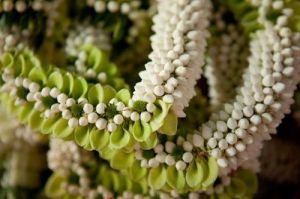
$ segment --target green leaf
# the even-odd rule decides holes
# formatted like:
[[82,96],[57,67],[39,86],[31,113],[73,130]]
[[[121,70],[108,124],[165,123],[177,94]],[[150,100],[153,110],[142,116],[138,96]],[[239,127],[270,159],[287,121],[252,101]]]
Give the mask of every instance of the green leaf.
[[95,107],[98,103],[103,102],[104,96],[104,91],[103,87],[99,84],[98,84],[91,86],[88,92],[88,99],[89,103],[93,104]]
[[168,135],[175,135],[177,131],[178,118],[177,117],[172,111],[169,111],[169,112],[165,118],[163,122],[163,125],[159,130],[160,133]]
[[90,131],[90,141],[92,148],[98,151],[102,150],[103,148],[107,146],[109,142],[110,134],[106,131],[99,131],[98,129],[94,128]]
[[204,161],[197,160],[193,160],[189,165],[186,172],[186,181],[188,185],[192,188],[195,188],[200,185],[202,181],[203,181],[207,171],[207,166]]
[[80,146],[85,146],[89,145],[89,140],[90,142],[89,136],[90,138],[89,133],[89,131],[87,127],[77,127],[75,130],[74,134],[75,140]]
[[62,118],[58,120],[55,124],[53,128],[53,133],[56,137],[61,138],[65,138],[71,135],[74,131],[74,129],[69,127],[68,125],[68,121]]
[[130,177],[130,179],[131,179],[137,182],[143,178],[147,173],[147,169],[140,166],[140,161],[136,160],[135,160],[133,164],[129,169],[129,173],[128,173]]
[[151,168],[148,177],[148,182],[152,189],[158,190],[162,188],[165,184],[167,180],[167,173],[165,168],[163,168],[165,167],[161,165],[155,168]]
[[45,188],[45,193],[47,197],[54,198],[59,198],[63,196],[65,192],[63,188],[62,190],[62,183],[66,182],[67,180],[66,178],[62,176],[57,173],[54,173],[48,180],[46,185]]
[[110,145],[111,147],[116,149],[120,149],[124,147],[129,143],[130,139],[130,135],[128,131],[123,129],[120,125],[116,130],[117,131],[112,132],[111,136],[110,137]]
[[138,120],[139,121],[136,121],[131,129],[133,135],[136,140],[140,142],[146,141],[148,139],[152,132],[150,125],[148,123],[142,122]]
[[110,163],[112,168],[119,170],[127,169],[127,168],[131,167],[134,162],[134,153],[126,153],[122,151],[118,151],[113,155],[112,159]]
[[174,167],[176,166],[169,166],[167,169],[167,181],[168,185],[169,185],[174,189],[180,190],[184,189],[186,183],[185,181],[185,177],[183,171],[179,171]]
[[213,184],[216,180],[218,176],[218,170],[219,168],[217,163],[215,159],[211,155],[208,160],[208,164],[207,162],[208,168],[208,173],[207,177],[202,184],[204,187],[208,187]]
[[87,93],[88,89],[88,84],[84,78],[80,77],[76,77],[74,80],[74,85],[72,91],[72,97],[76,99],[77,99],[84,96]]

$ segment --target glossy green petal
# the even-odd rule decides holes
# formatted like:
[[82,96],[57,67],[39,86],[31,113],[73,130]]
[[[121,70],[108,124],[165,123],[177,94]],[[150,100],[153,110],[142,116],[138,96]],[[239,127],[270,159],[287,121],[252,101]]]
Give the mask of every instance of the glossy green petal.
[[116,90],[112,87],[108,85],[104,85],[106,86],[103,86],[104,96],[103,94],[103,99],[101,99],[101,102],[106,103],[106,104],[110,102],[109,101],[113,98],[114,98],[115,94],[116,94]]
[[167,104],[161,100],[159,100],[158,103],[158,107],[154,110],[152,120],[151,118],[150,124],[152,131],[156,131],[163,126],[163,122],[168,113],[170,106],[171,105]]
[[169,166],[167,169],[167,178],[168,186],[169,184],[172,188],[182,191],[180,190],[184,189],[186,183],[185,180],[185,176],[183,171],[179,171],[174,167],[176,166]]
[[[12,54],[8,53],[4,53],[1,57],[1,67],[12,67],[14,63],[14,56]],[[21,72],[19,71],[20,72],[16,74],[18,74]]]
[[193,160],[189,165],[187,168],[186,173],[186,181],[189,186],[193,188],[199,186],[206,176],[206,171],[207,171],[205,162],[201,162],[200,160]]
[[247,186],[247,193],[249,194],[253,194],[257,192],[258,188],[258,180],[256,174],[252,172],[249,170],[240,170],[242,171],[238,171],[237,176],[239,178],[243,181],[244,181]]
[[106,147],[109,142],[110,136],[110,134],[106,131],[99,131],[99,130],[95,128],[91,130],[89,135],[90,135],[89,139],[92,147],[94,149],[100,151],[105,147]]
[[90,141],[89,136],[90,138],[89,133],[89,131],[87,127],[77,127],[75,130],[74,134],[75,140],[80,146],[88,146]]
[[148,150],[152,149],[156,146],[158,142],[157,133],[155,132],[153,132],[148,138],[147,140],[141,143],[141,148],[144,150]]
[[103,87],[99,84],[96,84],[89,88],[88,95],[88,99],[89,103],[93,104],[95,107],[99,102],[103,102],[104,95],[104,91]]
[[45,84],[47,80],[47,77],[45,72],[42,68],[38,67],[34,67],[29,73],[29,77],[28,75],[29,79],[30,79],[35,82],[42,84]]
[[109,148],[111,147],[106,147],[102,149],[100,150],[102,151],[98,151],[103,159],[107,160],[111,160],[118,151],[114,149]]
[[126,169],[132,166],[133,163],[135,158],[133,153],[126,153],[122,151],[117,151],[113,156],[111,161],[110,163],[112,168],[119,170]]
[[64,74],[64,87],[67,86],[66,90],[65,88],[65,93],[69,95],[71,95],[74,88],[74,78],[71,74],[71,73],[68,72]]
[[128,169],[128,173],[131,179],[137,182],[144,177],[147,173],[147,169],[140,166],[140,161],[136,160],[135,160],[132,166]]
[[35,129],[34,130],[39,128],[42,122],[43,118],[41,116],[42,113],[37,111],[33,111],[33,113],[32,111],[29,117],[29,125],[31,129]]
[[116,149],[120,149],[124,147],[129,143],[130,139],[130,135],[128,131],[123,129],[120,125],[116,130],[117,131],[112,132],[110,136],[110,146]]
[[59,173],[54,173],[48,180],[46,185],[45,188],[45,192],[46,196],[50,197],[51,198],[58,198],[64,195],[65,191],[62,188],[62,183],[66,182],[67,180],[66,178],[58,174]]
[[34,111],[33,104],[29,104],[22,106],[18,107],[18,119],[19,119],[21,123],[27,123],[29,119],[29,117],[32,111]]
[[54,71],[56,72],[51,73],[48,80],[47,85],[47,86],[51,88],[55,87],[61,90],[63,88],[63,84],[64,82],[63,75],[58,71]]
[[231,181],[230,185],[225,188],[226,192],[232,197],[243,198],[243,197],[246,193],[247,191],[247,187],[245,183],[243,181],[236,177],[233,177],[231,180]]
[[208,173],[207,177],[202,184],[204,187],[208,187],[212,185],[216,180],[218,176],[218,170],[219,168],[215,158],[214,158],[210,156],[208,159],[207,166],[208,164]]
[[137,121],[136,121],[131,129],[132,131],[132,133],[135,139],[140,142],[146,141],[148,139],[152,132],[150,125],[148,123],[142,122],[139,120]]
[[88,84],[84,78],[80,77],[76,77],[74,80],[74,84],[72,92],[72,97],[76,99],[77,99],[84,96],[87,93],[88,89]]
[[163,165],[161,165],[155,168],[151,168],[148,177],[148,182],[152,189],[158,190],[162,188],[165,184],[167,180],[167,174],[166,170]]
[[121,101],[126,105],[128,105],[130,98],[131,100],[131,95],[128,89],[122,89],[120,90],[116,93],[115,98]]
[[55,124],[55,126],[53,128],[53,133],[56,137],[61,138],[65,138],[71,135],[74,131],[74,129],[70,128],[68,125],[68,121],[64,119],[59,119]]
[[44,134],[48,134],[52,133],[54,126],[55,128],[55,124],[59,119],[60,118],[57,114],[57,116],[55,116],[51,118],[44,118],[42,122],[41,123],[40,131]]
[[159,130],[160,133],[170,135],[175,135],[177,131],[178,118],[177,117],[172,111],[169,111],[169,112],[165,118],[163,122],[163,125]]

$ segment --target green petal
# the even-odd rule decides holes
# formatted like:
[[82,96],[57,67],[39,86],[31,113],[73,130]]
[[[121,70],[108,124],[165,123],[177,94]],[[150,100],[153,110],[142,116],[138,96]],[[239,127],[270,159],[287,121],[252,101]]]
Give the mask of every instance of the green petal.
[[232,197],[243,198],[244,194],[245,195],[247,191],[247,187],[245,183],[243,181],[236,177],[233,177],[231,180],[231,184],[227,187],[226,188],[226,192]]
[[99,131],[99,130],[95,128],[90,131],[90,141],[92,148],[98,151],[102,150],[109,142],[110,134],[106,131]]
[[164,167],[164,166],[161,165],[156,168],[151,168],[148,177],[148,182],[152,189],[158,190],[162,188],[165,184],[167,179],[167,173]]
[[26,61],[23,55],[21,55],[17,57],[17,60],[14,66],[15,67],[17,67],[16,71],[19,71],[19,67],[21,66],[21,71],[20,75],[26,77],[27,77],[31,69],[33,68],[32,63],[30,63],[27,59]]
[[[1,57],[1,67],[12,67],[14,63],[14,56],[12,54],[8,53],[4,53]],[[15,74],[17,75],[21,72],[19,71],[19,72]],[[14,70],[16,70],[15,67]]]
[[186,172],[186,181],[189,186],[193,188],[194,188],[200,185],[203,180],[206,174],[207,169],[205,169],[206,165],[204,162],[196,161],[198,160],[193,160],[189,165]]
[[131,100],[131,95],[128,89],[121,89],[121,90],[117,92],[115,97],[119,100],[121,101],[126,105],[128,105],[130,98]]
[[68,73],[64,74],[64,87],[67,86],[67,88],[65,90],[66,94],[71,95],[74,88],[74,77],[70,74],[72,73],[66,72]]
[[119,126],[116,131],[112,132],[112,133],[110,137],[110,143],[113,148],[119,149],[124,147],[129,143],[130,139],[130,135],[128,131],[124,130],[123,129],[121,126]]
[[153,115],[153,117],[150,122],[150,125],[152,129],[152,131],[156,131],[163,126],[163,122],[168,113],[170,106],[171,105],[167,104],[161,100],[159,100],[158,103],[159,109],[158,107],[154,110]]
[[45,84],[47,80],[47,77],[43,69],[39,67],[34,67],[29,73],[29,79],[31,79],[31,80],[41,84]]
[[158,142],[157,133],[155,132],[153,132],[148,138],[147,140],[141,143],[141,148],[144,150],[148,150],[152,149],[156,146]]
[[208,175],[207,177],[202,184],[204,187],[208,187],[213,184],[216,180],[218,176],[218,165],[215,159],[216,158],[210,157],[209,157],[208,161],[207,165],[208,163]]
[[128,173],[131,179],[132,179],[137,182],[144,177],[147,173],[147,169],[140,166],[140,161],[135,160],[132,166],[132,167],[129,168],[129,173]]
[[88,89],[88,84],[85,79],[81,77],[78,77],[74,79],[74,84],[72,92],[72,97],[76,99],[77,99],[84,96],[87,93]]
[[27,123],[30,115],[32,111],[34,111],[33,105],[32,104],[28,104],[24,106],[20,106],[18,109],[18,117],[21,123]]
[[116,95],[116,90],[112,87],[108,85],[107,85],[103,86],[104,93],[103,98],[102,100],[101,98],[101,102],[106,103],[108,103],[113,97],[114,99],[115,93]]
[[132,129],[132,133],[135,139],[140,142],[146,141],[148,139],[152,132],[150,125],[148,123],[142,122],[138,120],[139,121],[136,121],[131,129]]
[[159,130],[160,133],[170,135],[175,135],[177,131],[177,127],[178,119],[176,115],[171,111],[170,110],[163,122],[163,125]]
[[29,117],[29,125],[31,129],[35,129],[34,130],[39,128],[42,122],[43,118],[41,116],[41,112],[35,111],[31,112],[31,113]]
[[87,127],[77,127],[75,130],[74,134],[75,140],[80,146],[85,146],[89,145],[89,131]]
[[115,64],[111,63],[110,63],[107,69],[107,71],[108,75],[113,76],[117,74],[118,70],[117,66]]
[[230,196],[225,192],[218,194],[218,199],[232,199],[232,197]]
[[64,119],[59,119],[55,124],[55,126],[53,128],[53,133],[56,137],[61,138],[65,138],[71,135],[74,131],[74,129],[69,127],[68,125],[68,121]]
[[40,131],[44,134],[48,134],[52,133],[54,126],[55,128],[55,124],[59,119],[60,118],[57,114],[57,116],[50,118],[44,118],[42,122],[41,123]]
[[114,156],[117,151],[113,149],[109,148],[111,147],[107,147],[105,148],[104,148],[100,151],[98,151],[103,159],[107,160],[111,160],[113,156]]
[[254,173],[249,170],[240,170],[242,171],[238,171],[237,176],[239,178],[243,181],[244,181],[247,186],[247,193],[249,194],[253,194],[257,192],[258,188],[258,181],[257,177]]
[[126,169],[132,166],[132,165],[134,161],[134,154],[132,153],[126,153],[122,151],[117,151],[112,158],[112,159],[110,163],[112,168],[119,170]]
[[183,171],[179,171],[174,167],[176,166],[169,166],[167,169],[167,178],[168,186],[169,184],[172,188],[182,191],[180,190],[184,189],[186,183],[185,181],[185,177]]
[[91,86],[88,92],[88,97],[89,103],[93,104],[95,107],[99,102],[103,102],[104,95],[104,91],[103,87],[99,84],[98,84]]
[[45,192],[46,196],[50,197],[51,198],[60,198],[65,192],[63,188],[62,190],[62,183],[66,182],[66,178],[62,176],[57,173],[54,173],[48,180],[46,185],[45,188]]
[[63,87],[63,82],[64,84],[63,76],[60,72],[56,71],[50,74],[50,75],[47,83],[48,87],[53,88],[53,87],[57,87],[60,91]]

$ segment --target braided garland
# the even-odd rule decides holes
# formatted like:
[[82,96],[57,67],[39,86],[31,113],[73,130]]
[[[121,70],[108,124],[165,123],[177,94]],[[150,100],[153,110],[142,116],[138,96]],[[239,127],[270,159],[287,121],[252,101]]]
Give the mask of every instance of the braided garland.
[[[160,3],[156,33],[152,40],[154,52],[150,55],[152,62],[146,65],[146,71],[141,73],[142,82],[138,83],[132,99],[128,90],[124,89],[117,91],[112,86],[88,83],[81,77],[62,70],[47,66],[42,66],[30,51],[26,50],[4,55],[2,60],[3,76],[2,97],[10,109],[18,113],[21,121],[27,123],[33,128],[38,128],[45,133],[52,133],[57,136],[68,139],[74,135],[77,143],[87,149],[96,149],[104,159],[109,160],[112,167],[130,173],[133,169],[138,176],[145,172],[140,179],[146,176],[151,187],[158,190],[169,191],[176,189],[173,194],[211,187],[219,174],[224,180],[224,186],[228,185],[227,175],[240,167],[251,167],[244,163],[257,157],[257,146],[261,145],[262,141],[270,138],[269,134],[274,132],[284,113],[288,112],[292,94],[298,80],[298,73],[299,35],[292,32],[286,25],[291,10],[286,9],[273,26],[264,16],[269,5],[260,5],[260,20],[265,29],[257,31],[250,45],[251,53],[249,60],[249,66],[243,77],[244,83],[238,90],[237,96],[233,102],[224,105],[224,109],[212,115],[210,120],[200,128],[185,138],[181,137],[176,138],[177,146],[170,141],[163,143],[154,131],[158,130],[160,134],[174,135],[176,131],[177,116],[184,116],[182,110],[194,94],[192,90],[177,102],[174,98],[180,92],[166,95],[162,94],[154,89],[162,84],[159,74],[155,74],[155,67],[166,66],[169,60],[176,66],[177,55],[171,56],[173,51],[169,51],[171,43],[161,44],[161,39],[170,37],[167,26],[160,27],[161,20],[167,22],[169,9],[174,12],[182,6],[191,9],[187,3],[198,5],[195,1],[181,1],[173,7],[166,2]],[[189,74],[189,83],[178,81],[183,91],[196,83],[200,73],[199,69],[184,59],[188,56],[183,55],[181,62],[173,72],[180,71],[186,65],[186,70],[196,76]],[[93,55],[102,53],[93,46],[85,47],[92,66],[96,69],[102,66]],[[143,151],[153,149],[157,156],[148,160],[144,156]],[[176,162],[171,154],[175,151],[183,156]],[[198,52],[204,52],[205,42],[201,40]],[[208,166],[208,175],[200,177],[205,173],[205,166]],[[232,178],[232,183],[241,184],[236,178]],[[207,4],[203,3],[203,9],[207,12]],[[65,85],[74,85],[79,91]],[[204,28],[199,23],[195,28]],[[45,116],[40,116],[40,111],[44,112]],[[211,194],[212,190],[208,189],[207,193]],[[117,163],[122,160],[123,166]],[[204,30],[203,37],[208,34]],[[115,111],[123,113],[115,115]],[[139,180],[134,175],[133,180]],[[198,15],[202,17],[209,14]],[[144,167],[149,168],[149,173]],[[198,63],[202,61],[194,59]],[[105,122],[102,118],[108,118]],[[4,93],[10,91],[9,95]],[[156,96],[161,99],[157,101]],[[194,53],[193,58],[197,58]]]

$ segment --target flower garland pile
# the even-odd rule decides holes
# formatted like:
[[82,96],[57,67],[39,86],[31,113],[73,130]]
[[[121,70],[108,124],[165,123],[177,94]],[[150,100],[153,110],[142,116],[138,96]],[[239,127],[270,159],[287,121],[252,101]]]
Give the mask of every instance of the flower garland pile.
[[[109,61],[109,33],[103,24],[104,30],[90,28],[82,29],[82,35],[71,34],[66,43],[66,55],[69,59],[68,67],[61,68],[41,62],[36,54],[27,48],[9,50],[15,45],[6,46],[0,62],[1,78],[1,99],[11,114],[15,114],[20,121],[41,132],[63,140],[52,140],[48,158],[50,167],[54,172],[47,185],[48,197],[77,196],[88,198],[104,197],[109,198],[119,194],[121,198],[143,197],[180,198],[188,197],[192,199],[209,196],[215,198],[252,198],[257,188],[256,176],[252,173],[259,170],[258,156],[264,141],[271,138],[293,101],[292,96],[299,80],[300,48],[300,36],[297,21],[299,4],[293,2],[277,1],[252,2],[233,0],[219,4],[235,18],[236,26],[228,27],[228,35],[222,31],[226,22],[216,17],[214,26],[221,30],[212,31],[212,42],[208,43],[209,31],[209,19],[214,13],[211,2],[207,0],[196,1],[190,0],[171,1],[158,1],[158,12],[153,18],[153,28],[154,34],[151,38],[152,53],[149,54],[150,61],[145,64],[145,70],[139,73],[141,81],[136,84],[132,95],[119,73],[117,66]],[[202,73],[202,67],[205,63],[205,56],[210,60],[206,65],[212,103],[218,105],[206,123],[200,124],[191,122],[186,130],[181,129],[187,126],[180,118],[186,116],[184,108],[188,106],[192,97],[196,95],[196,84]],[[102,14],[122,13],[129,14],[131,4],[112,1],[88,1],[88,6],[94,7],[96,12]],[[248,63],[237,55],[244,45],[245,40],[250,40]],[[90,171],[99,167],[101,180],[91,183]],[[227,65],[230,69],[229,75],[224,77],[220,75]],[[133,191],[129,185],[136,184],[143,188],[137,192]],[[228,93],[224,90],[218,91],[219,85],[234,89]],[[93,153],[84,150],[96,150],[101,158],[95,158]],[[219,50],[214,47],[220,39],[223,45]],[[240,68],[237,74],[235,68],[238,64],[249,64]],[[113,182],[105,177],[103,173],[110,173]],[[207,44],[211,45],[209,55],[205,54]],[[243,34],[241,41],[237,37],[237,30]],[[138,6],[132,6],[133,13],[138,12]],[[242,77],[230,77],[243,73]],[[232,59],[226,63],[227,55]],[[102,34],[103,40],[95,34]],[[221,97],[215,95],[216,91]],[[236,46],[230,45],[237,42]],[[228,81],[222,85],[222,81]]]

